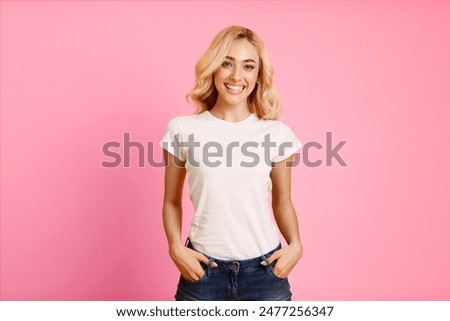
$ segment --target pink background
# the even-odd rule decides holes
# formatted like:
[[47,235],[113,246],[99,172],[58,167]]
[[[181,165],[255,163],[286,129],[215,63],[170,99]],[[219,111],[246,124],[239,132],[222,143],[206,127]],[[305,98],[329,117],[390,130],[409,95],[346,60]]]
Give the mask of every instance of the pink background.
[[[349,166],[308,167],[302,164],[293,169],[292,195],[300,222],[305,255],[290,276],[295,300],[450,300],[449,170],[450,4],[439,1],[269,1],[231,2],[83,1],[1,1],[1,300],[172,300],[179,273],[169,258],[161,220],[164,168],[151,166],[139,167],[136,147],[132,151],[131,167],[104,168],[101,163],[112,159],[102,154],[102,145],[109,141],[123,142],[123,133],[130,133],[132,141],[155,143],[154,160],[162,161],[161,148],[157,145],[170,118],[195,111],[183,98],[193,85],[195,63],[218,31],[232,23],[247,26],[263,37],[275,70],[275,80],[286,110],[281,119],[291,126],[302,142],[316,141],[324,145],[327,130],[333,132],[333,145],[347,140],[340,153]],[[184,208],[186,214],[185,235],[192,208],[185,185]],[[312,159],[324,159],[324,149],[310,153]]]

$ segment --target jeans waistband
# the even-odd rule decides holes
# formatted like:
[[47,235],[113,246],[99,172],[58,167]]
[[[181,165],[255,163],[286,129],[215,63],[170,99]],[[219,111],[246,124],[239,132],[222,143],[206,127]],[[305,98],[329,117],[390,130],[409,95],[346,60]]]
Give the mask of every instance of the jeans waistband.
[[[199,251],[194,248],[188,237],[186,241],[186,245],[187,247],[204,255],[209,259],[209,263],[208,266],[210,266],[213,262],[227,264],[234,263],[238,263],[241,268],[248,266],[258,265],[262,262],[260,261],[265,261],[268,267],[269,263],[268,258],[276,251],[280,249],[281,249],[281,243],[279,243],[277,247],[276,247],[270,251],[260,256],[248,259],[240,260],[225,260],[217,259]],[[274,262],[271,263],[274,264]]]

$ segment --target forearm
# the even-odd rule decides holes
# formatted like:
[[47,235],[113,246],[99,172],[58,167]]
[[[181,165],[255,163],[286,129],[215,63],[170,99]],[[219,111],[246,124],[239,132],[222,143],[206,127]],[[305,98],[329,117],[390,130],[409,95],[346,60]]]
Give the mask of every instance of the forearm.
[[184,278],[193,282],[198,280],[203,276],[204,272],[200,264],[202,262],[208,265],[209,259],[204,256],[204,255],[194,251],[184,246],[181,241],[182,217],[182,210],[181,205],[170,203],[165,203],[163,206],[163,221],[165,233],[169,244],[169,254],[172,259]]
[[296,244],[301,245],[301,240],[299,231],[298,222],[297,216],[294,208],[291,202],[286,201],[281,204],[273,206],[274,216],[280,231],[287,243],[288,244]]
[[163,223],[166,236],[168,243],[170,254],[176,248],[182,246],[181,236],[182,224],[182,209],[181,205],[177,205],[170,203],[164,203],[163,208]]
[[270,257],[269,261],[278,260],[274,268],[275,275],[282,277],[288,276],[291,271],[303,255],[303,248],[300,237],[297,217],[293,206],[290,200],[284,200],[286,201],[276,204],[283,204],[281,205],[273,206],[275,218],[279,229],[286,241],[288,245],[277,251]]

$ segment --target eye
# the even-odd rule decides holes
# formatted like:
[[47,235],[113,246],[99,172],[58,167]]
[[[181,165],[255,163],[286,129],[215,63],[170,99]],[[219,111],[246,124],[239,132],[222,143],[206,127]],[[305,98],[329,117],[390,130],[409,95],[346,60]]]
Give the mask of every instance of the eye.
[[231,63],[229,61],[225,61],[222,63],[222,67],[224,68],[228,68],[231,67]]
[[255,66],[253,65],[245,65],[244,68],[245,69],[250,71],[255,69]]

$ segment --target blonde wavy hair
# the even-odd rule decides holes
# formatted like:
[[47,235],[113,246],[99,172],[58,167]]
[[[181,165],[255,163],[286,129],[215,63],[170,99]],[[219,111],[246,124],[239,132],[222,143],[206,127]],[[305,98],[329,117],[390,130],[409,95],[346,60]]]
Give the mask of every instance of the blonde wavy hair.
[[218,92],[214,84],[214,74],[221,66],[231,46],[233,40],[238,39],[245,39],[251,43],[255,48],[259,57],[259,67],[258,82],[248,98],[248,103],[252,112],[262,119],[268,119],[275,120],[279,118],[282,112],[282,108],[279,97],[273,83],[273,69],[268,59],[265,47],[261,39],[252,31],[246,28],[239,26],[231,26],[224,29],[217,34],[206,51],[197,63],[195,69],[196,84],[192,90],[186,95],[186,99],[193,101],[197,108],[196,113],[200,113],[213,108],[216,102],[218,96]]

